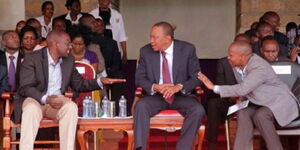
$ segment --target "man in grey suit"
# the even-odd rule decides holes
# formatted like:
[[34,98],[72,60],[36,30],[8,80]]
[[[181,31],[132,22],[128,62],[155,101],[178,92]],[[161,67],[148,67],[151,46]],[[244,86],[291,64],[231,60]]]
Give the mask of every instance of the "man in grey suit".
[[197,82],[197,74],[200,70],[199,63],[195,52],[195,48],[192,44],[174,39],[174,32],[172,26],[166,22],[160,22],[152,26],[150,37],[151,43],[141,48],[140,55],[139,65],[136,72],[136,85],[142,87],[146,93],[145,97],[138,101],[135,106],[134,113],[134,126],[135,148],[145,150],[147,147],[147,140],[149,128],[150,118],[165,109],[173,109],[177,110],[185,117],[183,126],[181,130],[181,136],[176,146],[176,149],[181,150],[191,150],[193,142],[201,121],[205,114],[204,108],[196,98],[196,97],[190,94],[195,87],[200,84],[199,79]]
[[74,150],[75,134],[77,124],[78,112],[77,105],[69,99],[63,96],[63,95],[67,90],[69,86],[75,91],[80,92],[85,92],[100,89],[105,84],[111,84],[119,82],[125,82],[125,80],[119,79],[101,78],[90,80],[84,80],[74,66],[74,57],[68,54],[71,47],[71,41],[69,36],[67,33],[59,31],[51,31],[48,35],[46,40],[48,47],[26,55],[21,67],[20,76],[20,86],[14,99],[15,122],[20,122],[22,114],[20,148],[22,150],[32,150],[34,141],[41,121],[43,117],[47,117],[51,119],[59,122],[60,149],[65,150]]
[[280,126],[284,126],[288,124],[293,120],[299,116],[299,106],[296,98],[289,89],[286,84],[281,81],[277,76],[268,62],[263,59],[252,52],[251,46],[247,43],[243,42],[233,42],[228,49],[228,60],[233,67],[238,67],[240,68],[239,72],[242,78],[242,82],[235,85],[226,85],[222,86],[213,84],[204,74],[200,73],[198,74],[198,78],[204,83],[206,87],[212,90],[216,93],[220,94],[221,97],[234,97],[243,96],[250,100],[250,104],[247,108],[243,109],[238,112],[238,127],[234,146],[234,150],[250,150],[252,146],[253,131],[254,127],[253,123],[260,132],[264,139],[269,150],[282,150],[283,148],[278,135],[277,135],[274,123],[277,122]]

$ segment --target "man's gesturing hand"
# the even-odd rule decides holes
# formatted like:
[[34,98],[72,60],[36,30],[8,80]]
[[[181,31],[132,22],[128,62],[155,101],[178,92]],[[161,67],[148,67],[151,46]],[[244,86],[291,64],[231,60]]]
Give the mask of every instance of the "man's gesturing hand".
[[100,79],[103,84],[110,84],[119,83],[126,82],[126,79],[115,79],[111,78],[101,77]]
[[198,75],[198,79],[203,82],[206,87],[211,90],[213,89],[214,85],[203,73],[199,72]]

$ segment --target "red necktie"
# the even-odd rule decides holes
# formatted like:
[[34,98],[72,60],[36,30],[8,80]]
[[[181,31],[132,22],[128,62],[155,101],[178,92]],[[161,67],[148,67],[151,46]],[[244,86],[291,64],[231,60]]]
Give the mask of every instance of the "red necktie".
[[[162,63],[162,71],[163,81],[164,85],[166,83],[172,83],[171,80],[171,78],[169,70],[168,62],[166,56],[166,52],[161,52],[163,60]],[[174,96],[173,96],[170,98],[165,99],[167,103],[168,102],[169,104],[173,104],[172,103],[174,99]]]

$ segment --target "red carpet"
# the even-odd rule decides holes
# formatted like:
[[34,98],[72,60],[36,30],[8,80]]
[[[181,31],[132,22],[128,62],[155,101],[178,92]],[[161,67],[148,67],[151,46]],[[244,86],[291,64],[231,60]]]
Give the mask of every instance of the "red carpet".
[[[161,130],[151,129],[150,134],[148,141],[148,149],[151,150],[175,150],[176,144],[176,143],[178,140],[179,139],[180,131],[178,131],[171,133],[166,132]],[[226,150],[226,141],[225,130],[224,126],[220,126],[219,130],[218,145],[218,150]],[[126,150],[127,148],[127,136],[125,136],[119,143],[119,150]],[[208,142],[204,141],[202,150],[207,150],[207,143]]]

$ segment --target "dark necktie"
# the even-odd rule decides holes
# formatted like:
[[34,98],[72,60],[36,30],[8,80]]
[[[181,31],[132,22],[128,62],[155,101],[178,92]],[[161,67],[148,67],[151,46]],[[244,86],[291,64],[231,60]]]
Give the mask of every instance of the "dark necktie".
[[8,72],[9,81],[10,89],[11,91],[15,91],[16,82],[15,77],[16,72],[15,69],[15,65],[13,61],[15,58],[14,56],[9,56],[10,62]]
[[[162,63],[162,69],[163,83],[166,84],[171,83],[169,84],[173,83],[171,81],[171,77],[169,69],[168,62],[166,57],[166,53],[165,52],[161,52],[163,60]],[[173,104],[172,103],[174,99],[174,96],[173,96],[170,98],[165,99],[169,104]]]

